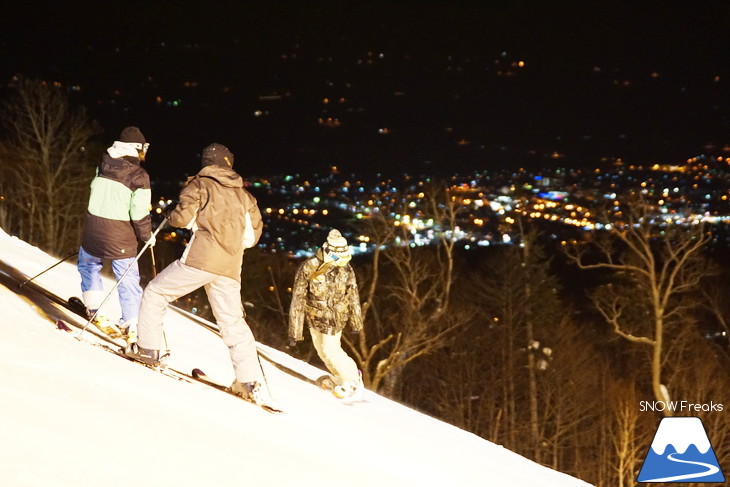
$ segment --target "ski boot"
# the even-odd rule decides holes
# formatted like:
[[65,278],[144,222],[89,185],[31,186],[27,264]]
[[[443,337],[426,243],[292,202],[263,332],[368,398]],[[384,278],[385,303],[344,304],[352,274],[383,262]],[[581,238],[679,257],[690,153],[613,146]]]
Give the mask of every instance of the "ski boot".
[[257,382],[249,382],[243,383],[235,380],[231,387],[232,392],[247,401],[261,406],[264,403],[262,395],[261,385]]
[[[67,298],[67,303],[69,308],[76,313],[82,316],[84,312],[87,312],[86,306],[81,298],[74,296]],[[88,319],[91,316],[87,316]]]
[[137,342],[137,326],[136,319],[133,319],[121,324],[120,324],[119,328],[122,336],[127,343],[127,347],[128,347]]
[[124,336],[127,343],[129,345],[133,344],[137,342],[137,333],[136,329],[130,329],[132,330],[126,329],[128,330],[124,331]]
[[99,314],[94,316],[95,310],[90,310],[86,313],[89,314],[89,319],[91,319],[91,323],[97,327],[103,333],[113,339],[120,338],[122,337],[122,333],[118,326],[113,322],[107,318]]
[[133,360],[152,367],[159,367],[163,365],[160,355],[159,350],[148,349],[140,347],[135,343],[125,349],[125,356]]

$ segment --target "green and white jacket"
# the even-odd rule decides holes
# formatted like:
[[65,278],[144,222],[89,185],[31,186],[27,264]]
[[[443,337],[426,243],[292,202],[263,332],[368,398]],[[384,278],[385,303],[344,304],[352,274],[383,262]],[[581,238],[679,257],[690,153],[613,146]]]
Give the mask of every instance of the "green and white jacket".
[[[113,158],[107,152],[103,158],[91,183],[91,190],[81,244],[85,251],[99,258],[116,259],[136,257],[138,242],[149,240],[152,232],[150,212],[151,206],[151,191],[149,175],[141,166],[139,158],[131,156]],[[115,141],[115,145],[122,144]]]

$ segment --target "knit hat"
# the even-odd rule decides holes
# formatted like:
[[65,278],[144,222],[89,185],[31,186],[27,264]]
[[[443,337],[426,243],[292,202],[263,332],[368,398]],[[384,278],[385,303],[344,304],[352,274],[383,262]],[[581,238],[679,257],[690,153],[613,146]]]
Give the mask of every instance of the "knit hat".
[[123,129],[120,136],[119,141],[122,142],[131,143],[146,144],[146,140],[144,136],[138,127],[130,126]]
[[322,248],[326,253],[339,258],[350,257],[350,250],[346,239],[341,235],[340,231],[336,229],[332,229],[329,233],[327,239]]
[[216,143],[214,143],[203,149],[201,157],[202,167],[213,165],[217,165],[227,167],[232,167],[234,162],[234,155],[230,152],[228,148],[223,145]]

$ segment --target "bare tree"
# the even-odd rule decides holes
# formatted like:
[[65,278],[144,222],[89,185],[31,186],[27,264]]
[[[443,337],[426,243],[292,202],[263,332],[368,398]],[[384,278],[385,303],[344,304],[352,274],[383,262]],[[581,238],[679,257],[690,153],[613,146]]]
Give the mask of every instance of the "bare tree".
[[611,416],[605,419],[609,427],[612,452],[610,464],[612,468],[611,472],[613,479],[612,484],[621,487],[633,486],[643,457],[646,453],[646,445],[652,438],[646,433],[651,431],[650,427],[642,428],[638,395],[635,382],[614,380],[609,384],[609,390],[606,396],[610,399]]
[[568,306],[562,309],[563,316],[554,318],[549,329],[550,354],[541,353],[538,361],[538,390],[540,455],[543,463],[555,469],[578,476],[589,475],[589,470],[584,466],[594,458],[591,452],[597,447],[596,439],[599,429],[600,411],[605,400],[605,391],[596,389],[596,383],[600,381],[607,367],[605,359],[599,353],[592,334],[587,333],[583,323],[575,322]]
[[613,282],[598,288],[591,296],[594,306],[616,334],[631,343],[647,347],[650,352],[650,370],[651,386],[655,400],[668,402],[671,398],[663,381],[666,348],[665,343],[682,323],[682,318],[696,303],[688,297],[696,288],[709,267],[701,252],[710,237],[701,224],[682,224],[663,221],[656,223],[649,211],[649,207],[641,200],[633,200],[621,211],[615,213],[613,218],[603,217],[608,230],[595,235],[593,245],[572,245],[567,248],[567,255],[581,269],[608,272]]
[[[673,392],[677,397],[694,407],[682,410],[683,414],[701,417],[719,464],[725,466],[730,459],[730,418],[726,412],[730,399],[730,361],[722,348],[699,332],[696,321],[687,316],[687,324],[680,332],[683,336],[674,345],[669,352],[672,358],[673,367],[670,372],[668,381]],[[691,483],[687,486],[698,486],[707,484]]]
[[730,354],[730,303],[727,298],[730,288],[727,283],[727,279],[725,275],[721,275],[716,278],[704,283],[701,290],[703,298],[701,304],[705,312],[708,316],[708,322],[714,322],[715,330],[707,330],[714,333],[724,340],[726,354]]
[[[243,277],[244,281],[243,292],[244,298],[250,323],[260,341],[277,348],[284,348],[288,342],[288,316],[292,293],[292,283],[299,263],[291,259],[282,253],[266,254],[253,249],[253,258],[247,261],[246,271]],[[305,342],[297,347],[296,352],[298,358],[308,361],[317,355],[309,342]]]
[[[503,421],[505,414],[500,385],[504,378],[496,342],[501,330],[491,329],[484,329],[483,323],[476,322],[470,325],[451,342],[448,347],[424,358],[419,367],[410,374],[405,389],[404,399],[424,410],[430,411],[443,420],[481,436],[493,442],[505,444],[506,432],[503,427]],[[511,443],[510,448],[517,449],[519,445]],[[494,353],[488,354],[484,351],[494,349]],[[438,370],[439,374],[433,374],[432,370]]]
[[[522,234],[518,244],[506,247],[488,263],[480,279],[474,279],[476,300],[481,303],[484,318],[503,330],[502,345],[499,352],[502,358],[503,378],[500,385],[503,389],[504,419],[508,445],[524,444],[521,450],[539,462],[543,462],[545,428],[543,422],[546,414],[541,413],[540,374],[548,368],[553,345],[547,343],[553,339],[562,319],[564,311],[557,294],[558,286],[556,279],[549,274],[549,263],[541,246],[537,244],[537,234],[531,231]],[[520,423],[529,425],[529,435],[525,438],[517,438]]]
[[99,131],[97,125],[88,119],[83,108],[72,109],[67,95],[59,85],[21,78],[14,81],[14,96],[3,105],[2,122],[8,135],[3,142],[2,158],[7,169],[6,204],[12,207],[14,228],[21,237],[47,250],[64,253],[77,246],[88,192],[88,183],[93,175],[88,150],[90,141]]
[[9,159],[0,143],[0,228],[13,232],[13,220],[11,216],[11,207],[10,203],[11,199],[11,176],[10,166],[5,162]]
[[399,219],[390,219],[384,210],[372,217],[366,231],[375,248],[372,263],[361,283],[363,304],[362,309],[365,325],[364,329],[355,340],[343,337],[353,351],[354,357],[363,372],[364,382],[372,388],[393,395],[404,366],[420,357],[442,347],[446,336],[467,319],[468,310],[453,306],[451,293],[454,277],[454,257],[457,204],[447,188],[439,188],[425,197],[428,207],[428,217],[433,219],[437,243],[429,248],[419,248],[415,243],[411,217],[405,207]]

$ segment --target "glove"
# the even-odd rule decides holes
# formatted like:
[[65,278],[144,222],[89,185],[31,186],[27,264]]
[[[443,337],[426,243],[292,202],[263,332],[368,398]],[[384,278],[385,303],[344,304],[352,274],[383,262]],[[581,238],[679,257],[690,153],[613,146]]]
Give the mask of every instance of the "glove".
[[154,247],[154,246],[156,242],[156,238],[154,234],[154,232],[146,242],[144,243],[150,247]]
[[178,203],[177,202],[173,202],[169,204],[168,204],[164,212],[165,216],[165,217],[169,219],[171,214],[175,209]]

